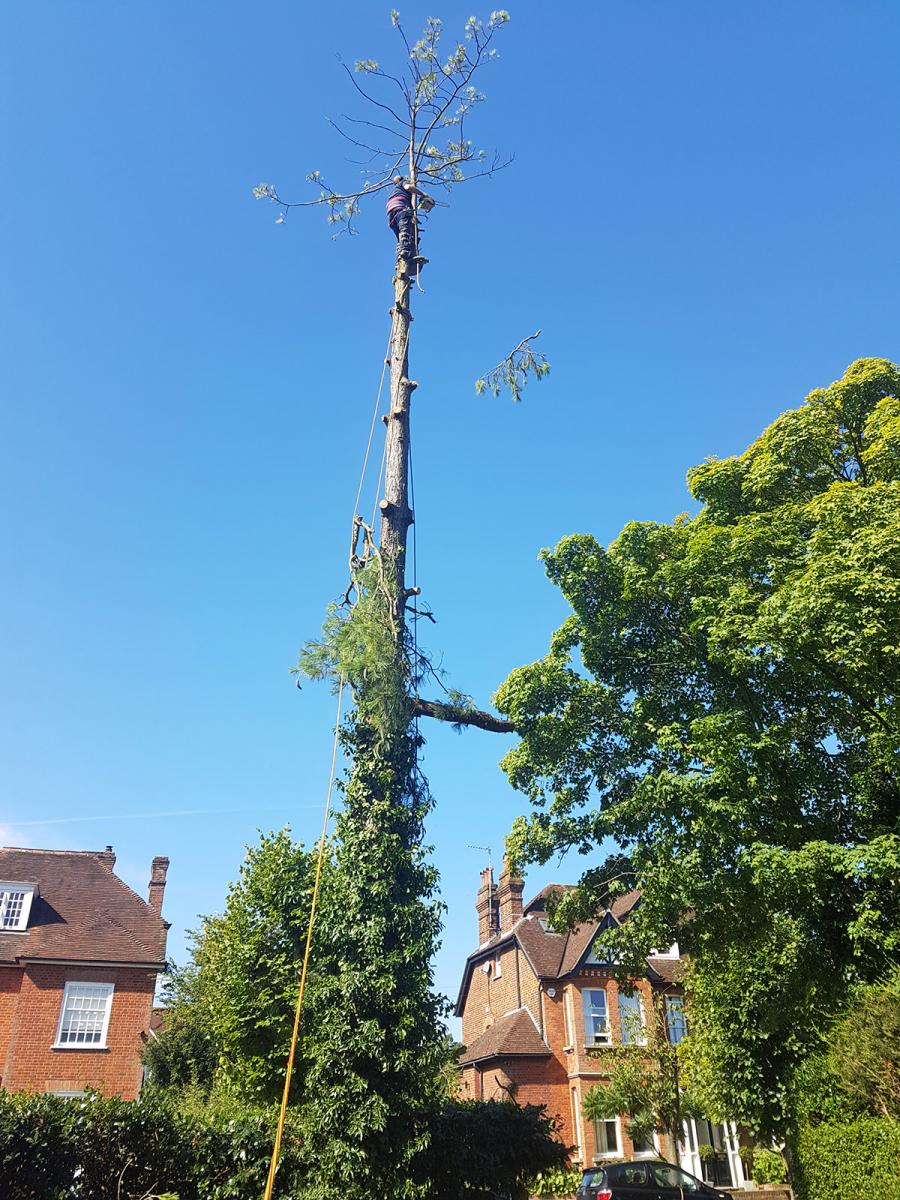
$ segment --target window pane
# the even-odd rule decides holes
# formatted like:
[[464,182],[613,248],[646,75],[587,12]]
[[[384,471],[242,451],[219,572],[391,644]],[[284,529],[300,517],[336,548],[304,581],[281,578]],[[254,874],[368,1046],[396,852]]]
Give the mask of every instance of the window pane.
[[585,1039],[588,1045],[597,1044],[609,1044],[609,1031],[607,1011],[606,991],[601,989],[586,989],[582,993],[584,1016]]
[[58,1042],[62,1045],[97,1045],[102,1043],[105,1020],[112,990],[109,984],[80,984],[75,986],[69,985],[66,990]]
[[620,990],[618,997],[618,1002],[621,1027],[621,1035],[623,1043],[643,1043],[645,1039],[642,1016],[642,1009],[640,995],[636,991],[630,994]]
[[25,891],[17,890],[2,892],[2,918],[0,922],[3,928],[18,928],[21,922],[23,908],[26,895]]
[[698,1181],[681,1170],[673,1166],[651,1164],[655,1185],[671,1188],[680,1189],[684,1195],[694,1195],[701,1189]]
[[598,1155],[619,1153],[617,1125],[613,1118],[612,1120],[598,1120],[594,1121],[596,1149]]
[[656,1149],[654,1144],[652,1135],[647,1135],[636,1132],[631,1134],[634,1152],[636,1153],[655,1153]]
[[640,1164],[628,1163],[618,1167],[618,1181],[622,1186],[643,1187],[646,1183],[646,1174],[644,1166]]
[[668,1039],[671,1044],[677,1045],[687,1034],[683,997],[666,997],[665,1005]]

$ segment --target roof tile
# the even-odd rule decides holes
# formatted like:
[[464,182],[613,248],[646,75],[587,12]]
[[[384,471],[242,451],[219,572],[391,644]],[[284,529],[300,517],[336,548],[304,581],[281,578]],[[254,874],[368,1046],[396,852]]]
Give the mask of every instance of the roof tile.
[[523,1008],[504,1015],[498,1019],[482,1034],[463,1050],[459,1060],[462,1065],[490,1058],[514,1056],[550,1056],[550,1049],[540,1035],[528,1010]]
[[167,923],[111,870],[105,852],[48,850],[0,847],[0,879],[36,883],[39,889],[33,901],[26,934],[0,934],[0,962],[13,962],[25,958],[87,961],[159,963],[165,960]]

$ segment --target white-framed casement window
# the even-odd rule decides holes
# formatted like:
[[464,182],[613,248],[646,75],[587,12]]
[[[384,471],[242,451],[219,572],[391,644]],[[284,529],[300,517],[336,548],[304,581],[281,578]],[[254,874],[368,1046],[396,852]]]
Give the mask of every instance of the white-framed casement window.
[[114,987],[113,983],[82,982],[69,981],[65,987],[54,1049],[105,1049]]
[[494,961],[494,978],[498,979],[502,977],[502,960],[500,956],[497,956]]
[[594,1119],[595,1149],[595,1157],[599,1159],[604,1158],[619,1157],[621,1153],[619,1123],[618,1118]]
[[582,989],[582,998],[584,1018],[585,1042],[586,1046],[603,1045],[609,1045],[611,1041],[607,1001],[607,995],[605,989]]
[[618,993],[618,1005],[622,1044],[645,1045],[646,1041],[643,1006],[640,994],[637,990],[630,993],[620,989]]
[[0,880],[0,931],[5,932],[26,931],[34,892],[34,885]]
[[684,1007],[684,998],[679,996],[665,996],[665,1011],[667,1038],[670,1044],[675,1045],[679,1044],[687,1034],[687,1028]]
[[632,1131],[629,1127],[629,1135],[632,1140],[633,1153],[635,1157],[655,1157],[659,1155],[660,1149],[657,1143],[658,1139],[655,1133],[643,1134],[636,1130]]

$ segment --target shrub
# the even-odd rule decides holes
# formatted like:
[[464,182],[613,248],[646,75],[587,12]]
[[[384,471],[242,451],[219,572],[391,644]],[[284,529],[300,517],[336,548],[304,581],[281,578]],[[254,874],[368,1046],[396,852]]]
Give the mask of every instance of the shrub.
[[827,1123],[802,1129],[796,1139],[794,1159],[797,1191],[802,1200],[833,1200],[836,1195],[861,1200],[900,1200],[900,1123],[886,1119],[862,1117],[849,1122]]
[[470,1194],[469,1189],[487,1189],[504,1195],[528,1197],[527,1180],[539,1172],[562,1166],[567,1156],[566,1148],[553,1136],[554,1124],[541,1107],[515,1104],[507,1101],[465,1101],[447,1103],[431,1118],[429,1145],[419,1161],[419,1181],[429,1184],[428,1200],[456,1200]]
[[562,1167],[538,1173],[530,1183],[529,1190],[531,1196],[540,1197],[569,1197],[575,1194],[580,1184],[582,1173],[577,1169],[568,1170]]
[[[197,1105],[179,1109],[165,1093],[148,1091],[136,1103],[92,1094],[71,1101],[54,1096],[0,1092],[0,1195],[3,1200],[138,1200],[173,1193],[181,1200],[258,1200],[264,1189],[274,1133],[274,1110],[231,1116],[229,1105],[204,1111]],[[423,1151],[416,1157],[414,1185],[431,1200],[460,1200],[485,1188],[509,1196],[527,1196],[526,1178],[562,1164],[567,1151],[553,1136],[553,1124],[540,1108],[493,1101],[448,1102],[422,1117]],[[321,1193],[321,1180],[304,1154],[296,1114],[292,1113],[286,1129],[279,1174],[279,1197],[290,1200]]]
[[755,1182],[762,1184],[780,1184],[787,1182],[787,1168],[782,1154],[774,1150],[763,1148],[754,1149],[752,1161],[752,1176]]

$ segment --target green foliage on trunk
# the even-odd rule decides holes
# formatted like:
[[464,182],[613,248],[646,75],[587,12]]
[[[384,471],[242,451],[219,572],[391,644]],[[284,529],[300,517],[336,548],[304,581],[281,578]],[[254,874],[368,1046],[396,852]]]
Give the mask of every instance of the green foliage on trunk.
[[[573,608],[542,660],[512,672],[495,699],[523,736],[503,762],[511,783],[530,797],[535,811],[515,823],[507,849],[518,862],[543,862],[571,846],[588,853],[611,837],[631,860],[628,872],[596,870],[560,902],[554,919],[569,924],[594,911],[617,887],[640,886],[644,901],[613,940],[626,970],[636,970],[649,948],[677,940],[694,958],[693,1057],[713,1107],[767,1135],[788,1123],[791,1059],[813,1046],[825,1020],[840,1006],[847,981],[875,979],[900,956],[900,712],[900,371],[885,359],[855,362],[837,384],[812,392],[799,408],[785,412],[740,456],[706,462],[689,473],[690,490],[703,507],[696,516],[629,524],[607,549],[588,535],[570,536],[544,555],[547,572]],[[741,959],[746,953],[766,975],[769,1000]]]

